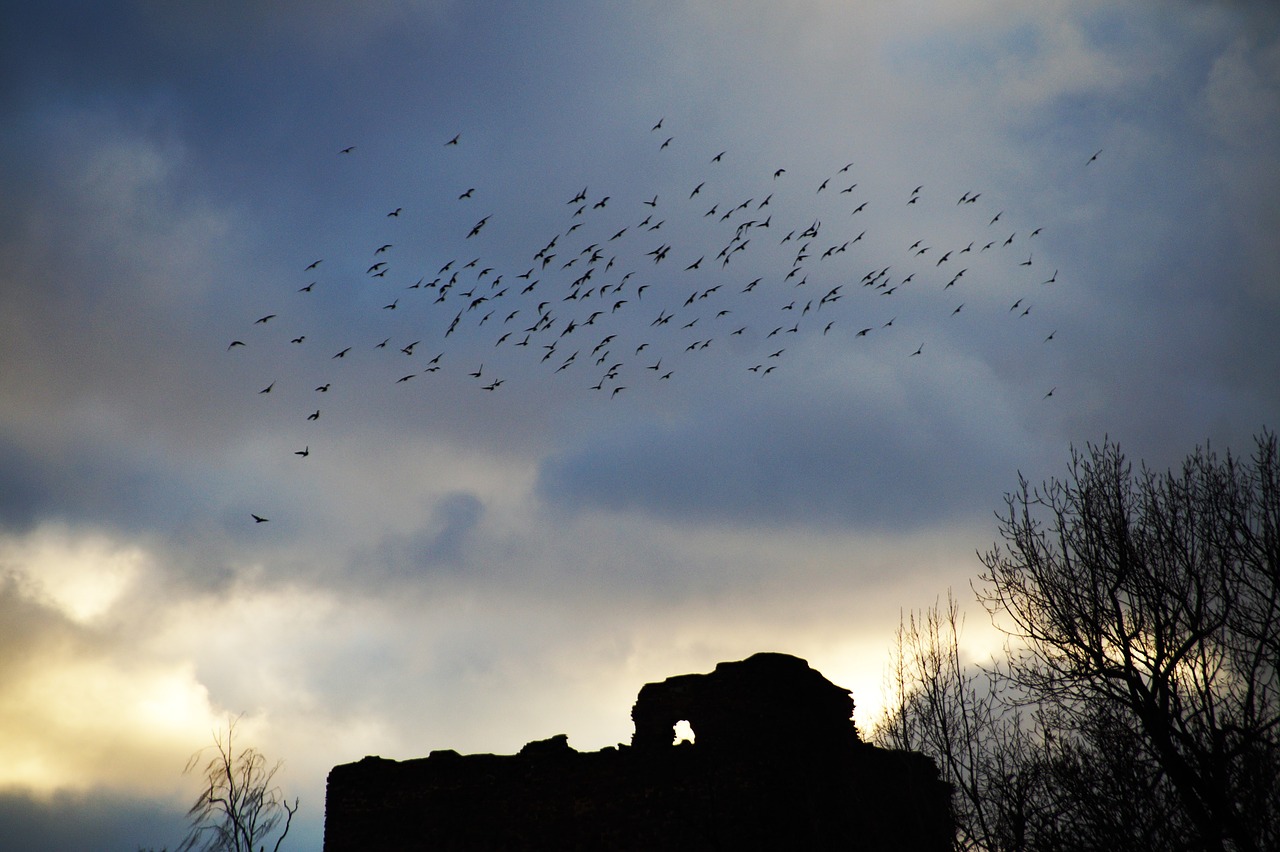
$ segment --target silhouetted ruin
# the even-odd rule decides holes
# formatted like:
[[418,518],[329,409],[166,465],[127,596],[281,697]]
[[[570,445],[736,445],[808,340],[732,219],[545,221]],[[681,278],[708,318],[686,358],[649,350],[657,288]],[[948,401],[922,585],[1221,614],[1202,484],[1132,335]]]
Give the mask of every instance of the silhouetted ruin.
[[[636,727],[631,744],[594,752],[576,752],[563,734],[530,743],[513,756],[434,751],[426,758],[398,762],[375,757],[335,767],[328,777],[324,850],[579,850],[839,849],[844,850],[949,851],[953,834],[949,790],[930,759],[917,753],[885,750],[861,741],[852,720],[853,703],[849,691],[831,683],[799,657],[765,652],[742,661],[719,663],[712,673],[683,675],[643,686],[631,713]],[[674,725],[687,721],[695,741],[674,744]]]

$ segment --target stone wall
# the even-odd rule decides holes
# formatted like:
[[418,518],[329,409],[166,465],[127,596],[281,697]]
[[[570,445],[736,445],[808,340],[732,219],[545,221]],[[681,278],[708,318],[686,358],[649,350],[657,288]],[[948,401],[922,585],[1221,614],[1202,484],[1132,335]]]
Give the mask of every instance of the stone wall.
[[[949,850],[951,845],[950,795],[931,760],[919,754],[883,750],[858,740],[852,721],[850,696],[796,657],[765,653],[737,663],[722,663],[710,674],[681,676],[643,687],[632,713],[637,726],[632,745],[585,753],[571,749],[564,735],[531,743],[515,756],[468,755],[442,750],[418,760],[394,761],[373,757],[333,768],[328,779],[325,839],[326,852],[356,850],[479,849],[650,850],[776,849]],[[687,719],[695,731],[695,744],[673,745],[672,724]]]

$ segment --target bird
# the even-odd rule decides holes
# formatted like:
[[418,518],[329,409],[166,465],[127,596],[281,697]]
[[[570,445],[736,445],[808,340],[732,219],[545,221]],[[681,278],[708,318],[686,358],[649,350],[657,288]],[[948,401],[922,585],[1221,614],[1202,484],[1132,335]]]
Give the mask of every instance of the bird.
[[277,314],[268,314],[256,320],[254,324],[265,324],[272,319],[276,318]]
[[467,199],[471,198],[474,191],[474,187],[468,189],[457,197],[460,200]]
[[315,412],[310,415],[308,415],[307,420],[310,421],[318,420],[320,415],[320,411],[318,408]]
[[1047,399],[1052,396],[1056,390],[1056,385],[1044,395],[1043,399]]
[[923,342],[916,350],[911,353],[909,357],[918,355],[922,354],[923,346]]
[[351,351],[351,347],[347,347],[339,352],[332,356],[332,359],[345,358],[346,354]]
[[309,446],[305,446],[303,451],[295,451],[294,454],[301,457],[305,457],[309,456]]
[[398,207],[393,210],[387,214],[386,213],[387,217],[398,217],[402,211],[403,208]]
[[232,348],[238,346],[246,346],[245,342],[238,340],[234,340],[227,346],[228,352]]
[[1086,163],[1086,166],[1097,160],[1099,156],[1102,152],[1102,149],[1100,149],[1090,157]]
[[256,514],[250,513],[251,517],[256,524],[266,523],[270,520],[265,517],[260,516]]
[[323,261],[323,259],[318,259],[308,265],[304,271],[310,271],[316,269]]
[[266,394],[271,392],[274,386],[275,382],[274,380],[273,382],[264,388],[259,391],[260,394]]
[[460,138],[460,134],[457,134],[444,144],[447,146],[458,146]]
[[356,146],[352,145],[354,146],[349,146],[340,150],[338,154],[350,154],[355,150]]

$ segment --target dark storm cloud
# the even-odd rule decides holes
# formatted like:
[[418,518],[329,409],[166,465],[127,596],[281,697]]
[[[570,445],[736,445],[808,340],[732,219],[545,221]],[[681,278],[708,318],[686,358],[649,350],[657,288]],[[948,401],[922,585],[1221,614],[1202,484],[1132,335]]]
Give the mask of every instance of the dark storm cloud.
[[674,423],[619,430],[548,460],[540,472],[538,491],[553,504],[574,509],[599,508],[638,511],[672,521],[888,530],[906,533],[933,524],[989,516],[1001,493],[1015,483],[1015,467],[1028,450],[1023,439],[994,411],[972,410],[963,421],[930,399],[930,388],[918,385],[903,391],[910,399],[892,414],[870,403],[868,395],[791,393],[762,400],[743,399],[709,417],[689,417]]
[[54,497],[41,466],[25,452],[24,448],[0,438],[0,530],[21,532],[26,530],[53,505]]
[[70,849],[85,852],[112,852],[175,848],[185,832],[185,808],[147,797],[133,797],[110,791],[69,792],[59,791],[47,797],[39,797],[19,792],[0,792],[0,824],[3,828],[5,848],[27,852],[65,852]]

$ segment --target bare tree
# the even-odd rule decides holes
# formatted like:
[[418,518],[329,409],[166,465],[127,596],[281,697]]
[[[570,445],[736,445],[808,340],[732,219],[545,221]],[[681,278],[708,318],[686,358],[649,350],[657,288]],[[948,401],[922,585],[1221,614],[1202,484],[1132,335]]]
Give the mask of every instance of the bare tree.
[[1275,433],[1262,432],[1248,461],[1198,448],[1178,472],[1134,471],[1117,446],[1109,442],[1073,453],[1069,478],[1032,489],[1023,478],[1017,492],[1007,496],[1000,527],[1004,543],[985,554],[975,593],[1010,639],[1006,679],[1024,698],[1051,713],[1056,727],[1066,736],[1097,744],[1100,726],[1127,734],[1133,760],[1150,766],[1151,795],[1172,794],[1186,819],[1191,847],[1215,850],[1260,850],[1280,846],[1280,562],[1280,464]]
[[1198,450],[1176,472],[1135,471],[1110,441],[1073,454],[1069,477],[1033,488],[1023,479],[999,519],[1003,544],[980,556],[986,569],[974,584],[976,594],[1007,637],[1004,659],[987,668],[963,664],[959,649],[961,620],[954,600],[903,621],[889,683],[890,711],[873,733],[880,744],[922,751],[935,758],[945,779],[953,785],[958,849],[1051,852],[1104,849],[1253,850],[1280,848],[1280,572],[1280,458],[1274,433],[1262,432],[1250,460]]
[[1021,850],[1050,848],[1035,840],[1053,825],[1049,799],[1045,794],[1045,757],[1037,740],[1035,723],[1003,694],[1005,685],[999,668],[988,669],[964,662],[959,645],[964,620],[950,592],[944,610],[937,606],[904,617],[898,628],[888,686],[890,700],[887,713],[873,729],[872,739],[885,747],[918,751],[933,757],[944,781],[952,786],[956,837],[956,850]]
[[189,773],[199,767],[204,755],[211,749],[215,752],[199,771],[207,786],[187,813],[191,824],[178,852],[247,852],[262,851],[279,828],[279,834],[271,848],[276,852],[287,835],[298,806],[297,799],[290,805],[273,781],[282,763],[269,764],[264,755],[253,746],[235,751],[234,739],[237,719],[228,721],[226,733],[214,732],[214,744],[193,754],[184,771]]

